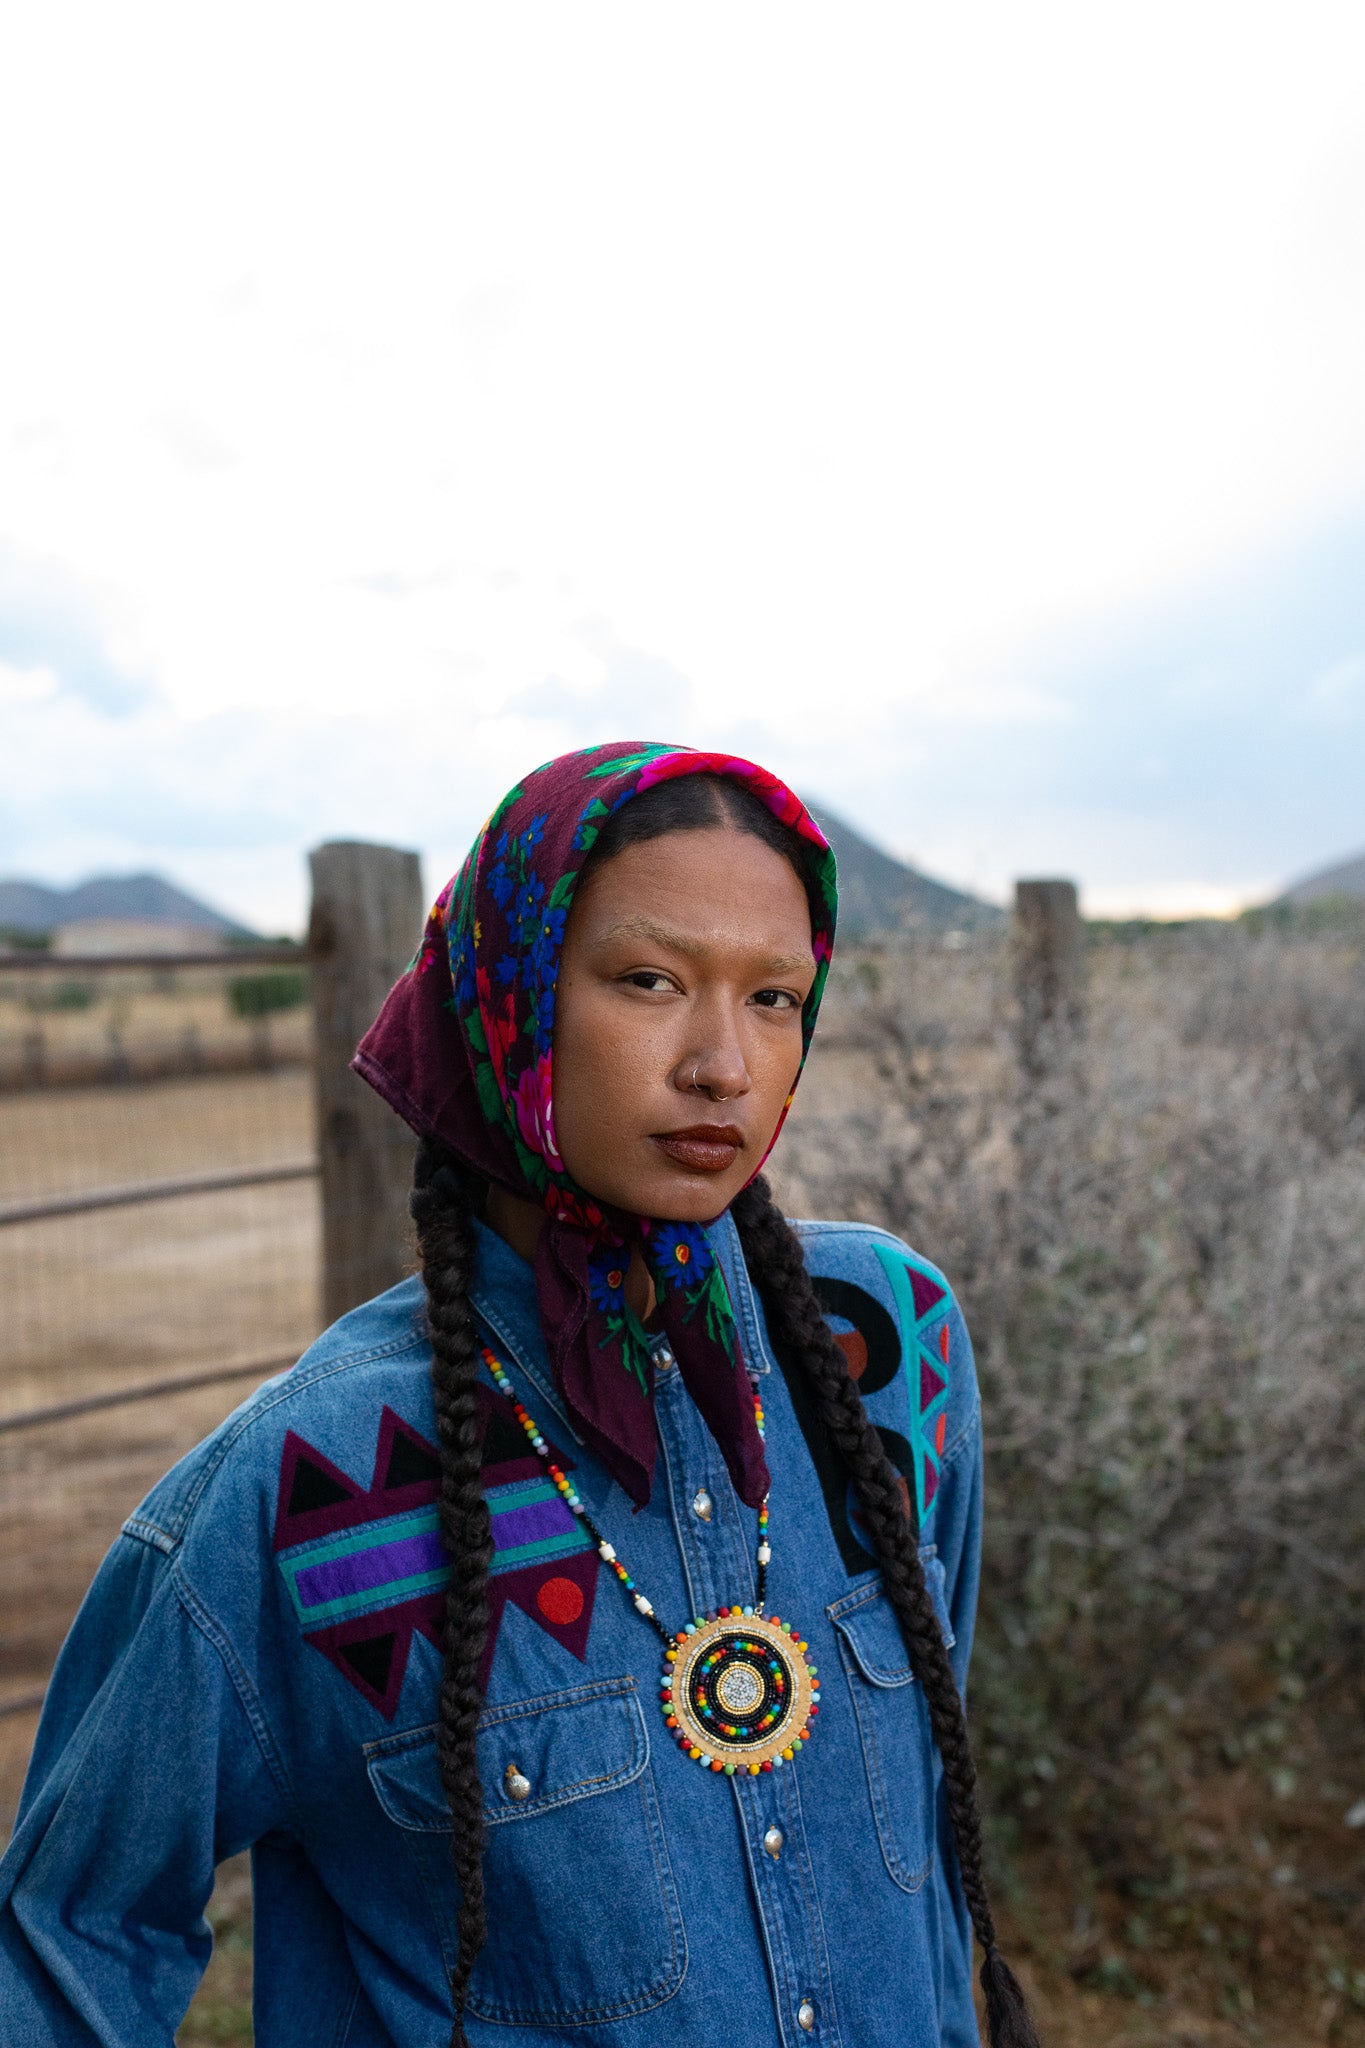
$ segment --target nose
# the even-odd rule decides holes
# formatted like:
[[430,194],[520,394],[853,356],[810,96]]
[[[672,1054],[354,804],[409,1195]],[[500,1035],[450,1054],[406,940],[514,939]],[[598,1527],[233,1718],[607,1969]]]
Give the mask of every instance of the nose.
[[704,1094],[717,1102],[729,1100],[748,1093],[752,1085],[741,1046],[733,1030],[717,1026],[708,1035],[707,1042],[683,1058],[674,1072],[674,1084],[681,1092]]

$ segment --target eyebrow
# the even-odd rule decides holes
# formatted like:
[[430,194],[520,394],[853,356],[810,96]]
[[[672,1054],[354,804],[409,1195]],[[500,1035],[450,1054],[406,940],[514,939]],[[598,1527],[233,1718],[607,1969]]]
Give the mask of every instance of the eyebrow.
[[[706,943],[646,918],[630,918],[611,925],[604,935],[605,941],[637,938],[694,958],[706,950]],[[769,956],[763,963],[764,971],[776,974],[798,973],[814,966],[813,954],[778,954]]]

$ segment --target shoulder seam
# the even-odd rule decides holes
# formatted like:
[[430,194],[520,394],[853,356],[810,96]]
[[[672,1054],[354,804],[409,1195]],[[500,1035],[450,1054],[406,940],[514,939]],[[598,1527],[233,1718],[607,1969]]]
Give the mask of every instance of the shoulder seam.
[[426,1339],[415,1330],[379,1346],[317,1363],[300,1379],[297,1366],[285,1375],[285,1381],[242,1416],[208,1458],[188,1493],[178,1502],[173,1526],[169,1530],[142,1513],[130,1519],[138,1525],[132,1533],[161,1548],[160,1537],[172,1547],[180,1545],[206,1488],[237,1443],[278,1406],[337,1373],[424,1348]]
[[892,1247],[921,1269],[937,1277],[942,1283],[949,1297],[955,1301],[956,1297],[951,1284],[943,1270],[934,1261],[882,1226],[862,1222],[789,1219],[792,1229],[802,1238],[831,1237],[855,1238],[882,1243]]

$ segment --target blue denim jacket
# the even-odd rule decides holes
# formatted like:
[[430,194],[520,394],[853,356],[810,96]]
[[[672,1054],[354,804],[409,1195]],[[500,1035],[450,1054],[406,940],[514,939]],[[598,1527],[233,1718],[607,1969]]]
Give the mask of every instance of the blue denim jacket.
[[[420,1284],[410,1280],[343,1319],[175,1468],[126,1524],[75,1621],[47,1698],[14,1838],[0,1866],[0,2035],[7,2048],[150,2048],[171,2042],[211,1950],[204,1914],[217,1862],[250,1846],[254,1872],[256,2041],[266,2048],[445,2048],[457,1897],[435,1751],[441,1558],[435,1531],[432,1407]],[[494,1522],[493,1645],[479,1744],[485,1803],[489,1939],[472,1978],[470,2042],[525,2048],[564,2041],[624,2048],[724,2040],[729,2048],[975,2048],[968,1933],[926,1711],[842,1474],[772,1351],[728,1216],[709,1235],[727,1270],[747,1359],[762,1376],[773,1494],[769,1610],[800,1625],[823,1688],[813,1739],[790,1763],[758,1776],[713,1776],[682,1755],[660,1721],[658,1641],[526,1456],[489,1383],[484,1478]],[[978,1584],[980,1415],[967,1333],[941,1275],[891,1237],[860,1225],[800,1225],[821,1296],[919,1516],[923,1558],[962,1683]],[[742,1505],[675,1368],[659,1372],[659,1456],[652,1502],[638,1514],[576,1439],[553,1393],[528,1266],[493,1234],[480,1231],[475,1304],[492,1348],[666,1626],[754,1596],[756,1514]]]

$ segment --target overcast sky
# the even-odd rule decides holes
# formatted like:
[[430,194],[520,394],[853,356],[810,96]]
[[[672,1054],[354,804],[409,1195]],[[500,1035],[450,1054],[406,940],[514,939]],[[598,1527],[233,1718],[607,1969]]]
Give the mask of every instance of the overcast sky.
[[43,0],[0,30],[0,872],[66,882],[96,870],[157,868],[259,925],[299,924],[305,848],[330,835],[418,845],[433,894],[504,786],[549,753],[599,737],[657,737],[743,748],[931,872],[999,896],[1019,872],[1075,874],[1095,910],[1230,908],[1365,843],[1365,12],[1349,4],[1070,6],[469,6],[69,7]]

